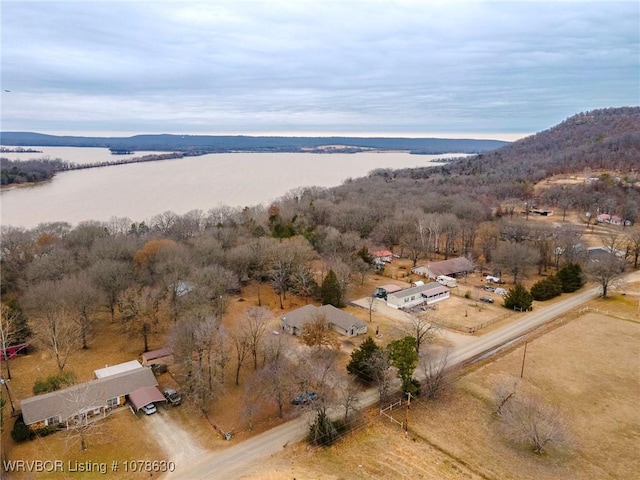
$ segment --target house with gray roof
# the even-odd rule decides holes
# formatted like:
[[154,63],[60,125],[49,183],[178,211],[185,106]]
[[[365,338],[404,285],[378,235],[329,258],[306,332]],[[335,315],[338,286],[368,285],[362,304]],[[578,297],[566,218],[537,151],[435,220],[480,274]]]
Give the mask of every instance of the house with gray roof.
[[281,316],[281,327],[283,331],[293,335],[299,335],[306,324],[316,321],[319,318],[324,318],[328,325],[339,334],[350,337],[367,333],[367,324],[350,314],[331,305],[324,305],[320,307],[312,305],[306,305]]
[[449,288],[437,282],[431,282],[426,284],[420,285],[389,294],[387,297],[387,305],[393,308],[400,309],[409,308],[426,303],[428,305],[444,300],[450,297],[450,292]]
[[68,425],[75,421],[87,421],[93,417],[100,416],[105,417],[112,409],[125,404],[127,396],[139,389],[158,386],[157,380],[150,368],[142,367],[128,370],[56,391],[24,399],[20,403],[22,414],[25,424],[37,429],[56,424]]
[[472,261],[465,257],[464,256],[431,263],[412,268],[412,273],[420,275],[430,279],[436,279],[439,275],[449,276],[455,278],[466,275],[466,274],[474,271],[474,265]]

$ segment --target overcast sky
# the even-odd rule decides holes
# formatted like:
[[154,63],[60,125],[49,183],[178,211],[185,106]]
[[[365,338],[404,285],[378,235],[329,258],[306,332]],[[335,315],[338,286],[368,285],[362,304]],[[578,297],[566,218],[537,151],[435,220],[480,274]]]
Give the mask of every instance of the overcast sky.
[[541,131],[581,111],[640,103],[640,5],[638,1],[624,2],[557,1],[553,2],[407,1],[303,1],[299,0],[178,2],[161,1],[57,1],[1,0],[1,36],[2,130],[76,134],[195,133],[207,134],[335,134],[428,136],[436,134],[498,138]]

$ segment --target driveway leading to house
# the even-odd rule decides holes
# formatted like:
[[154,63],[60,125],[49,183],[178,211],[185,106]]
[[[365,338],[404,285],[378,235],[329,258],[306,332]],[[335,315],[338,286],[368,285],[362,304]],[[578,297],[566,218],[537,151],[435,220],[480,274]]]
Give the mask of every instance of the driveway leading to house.
[[185,469],[195,460],[203,457],[209,451],[202,447],[194,440],[192,435],[181,427],[179,423],[173,420],[164,407],[160,406],[156,414],[146,415],[141,419],[144,423],[144,427],[160,446],[167,456],[169,461],[174,462],[178,471]]

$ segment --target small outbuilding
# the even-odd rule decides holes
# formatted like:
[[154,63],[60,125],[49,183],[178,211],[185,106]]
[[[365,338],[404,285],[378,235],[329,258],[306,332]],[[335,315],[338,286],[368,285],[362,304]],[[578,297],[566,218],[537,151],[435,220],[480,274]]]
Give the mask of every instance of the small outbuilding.
[[168,348],[164,348],[143,353],[141,356],[142,364],[144,366],[150,366],[160,364],[168,365],[173,363],[173,353],[171,349],[167,347]]

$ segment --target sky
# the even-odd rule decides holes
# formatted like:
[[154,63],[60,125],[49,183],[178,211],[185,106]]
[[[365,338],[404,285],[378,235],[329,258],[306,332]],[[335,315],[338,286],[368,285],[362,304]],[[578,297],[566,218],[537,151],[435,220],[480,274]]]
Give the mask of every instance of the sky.
[[1,0],[1,85],[0,130],[80,135],[128,135],[144,133],[281,135],[433,136],[513,139],[547,129],[577,113],[602,108],[640,104],[640,2],[553,1],[440,1],[306,0],[118,1],[61,1]]

